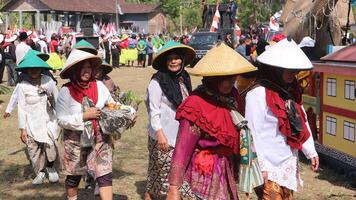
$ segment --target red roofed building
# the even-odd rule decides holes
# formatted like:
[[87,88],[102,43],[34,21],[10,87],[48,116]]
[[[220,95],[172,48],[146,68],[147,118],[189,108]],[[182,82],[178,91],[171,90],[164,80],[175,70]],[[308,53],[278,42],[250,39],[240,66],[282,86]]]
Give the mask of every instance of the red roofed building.
[[123,0],[12,0],[0,10],[6,15],[5,27],[9,27],[10,23],[8,14],[11,12],[18,12],[20,21],[19,28],[22,29],[22,12],[32,13],[33,25],[38,30],[41,26],[41,18],[44,21],[51,21],[46,17],[50,15],[53,21],[62,21],[65,26],[69,26],[76,30],[79,30],[79,23],[82,15],[88,14],[92,14],[97,22],[101,22],[103,24],[111,23],[116,24],[116,15],[120,23],[120,27],[130,27],[135,31],[139,32],[154,33],[166,31],[166,17],[160,8],[159,4],[141,4],[127,3]]

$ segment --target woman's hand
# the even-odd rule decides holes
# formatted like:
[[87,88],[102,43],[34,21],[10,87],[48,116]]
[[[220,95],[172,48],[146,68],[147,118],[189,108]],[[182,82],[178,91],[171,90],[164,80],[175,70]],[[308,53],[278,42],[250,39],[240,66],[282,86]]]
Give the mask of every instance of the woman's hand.
[[93,107],[91,107],[87,109],[86,112],[83,113],[83,121],[86,121],[94,119],[98,119],[100,116],[101,110],[99,108]]
[[21,137],[20,135],[21,141],[25,144],[26,144],[27,138],[27,133],[25,129],[21,129]]
[[160,130],[156,131],[157,145],[159,150],[164,151],[168,151],[169,147],[167,139],[162,129],[158,129]]
[[6,112],[3,114],[3,118],[5,119],[11,116],[11,114]]
[[181,200],[180,196],[180,192],[179,191],[178,186],[172,186],[172,184],[169,188],[169,189],[166,200]]
[[318,170],[319,166],[319,157],[317,156],[315,157],[314,157],[310,159],[311,161],[311,166],[312,164],[311,168],[314,172]]

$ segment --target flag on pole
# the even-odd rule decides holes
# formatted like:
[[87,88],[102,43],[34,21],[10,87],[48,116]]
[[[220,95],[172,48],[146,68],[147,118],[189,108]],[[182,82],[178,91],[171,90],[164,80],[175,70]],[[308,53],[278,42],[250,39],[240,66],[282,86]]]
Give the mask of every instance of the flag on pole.
[[279,29],[279,18],[281,17],[282,11],[278,11],[280,12],[277,12],[270,18],[269,27],[271,30],[278,31]]
[[106,28],[105,24],[103,24],[100,32],[101,35],[106,35]]
[[220,19],[220,15],[218,7],[219,7],[217,4],[215,15],[214,15],[212,24],[210,30],[210,32],[215,32],[216,30],[217,28],[218,30]]
[[116,35],[117,33],[115,24],[112,24],[111,29],[111,33],[112,35]]
[[109,34],[111,33],[111,23],[108,23],[106,27],[106,33]]

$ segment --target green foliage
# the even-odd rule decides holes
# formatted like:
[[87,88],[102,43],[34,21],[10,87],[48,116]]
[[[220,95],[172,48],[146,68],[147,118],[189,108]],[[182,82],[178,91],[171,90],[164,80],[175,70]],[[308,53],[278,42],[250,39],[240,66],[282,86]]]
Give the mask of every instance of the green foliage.
[[9,94],[13,93],[12,92],[12,89],[8,87],[1,85],[0,86],[0,95]]
[[253,25],[257,24],[261,22],[268,21],[271,16],[276,12],[282,9],[282,5],[284,4],[285,0],[239,0],[238,3],[238,17],[240,20],[242,27],[248,27],[249,25]]
[[194,27],[199,26],[202,24],[202,20],[199,8],[191,8],[189,9],[185,9],[183,17],[184,27],[188,27],[190,29]]

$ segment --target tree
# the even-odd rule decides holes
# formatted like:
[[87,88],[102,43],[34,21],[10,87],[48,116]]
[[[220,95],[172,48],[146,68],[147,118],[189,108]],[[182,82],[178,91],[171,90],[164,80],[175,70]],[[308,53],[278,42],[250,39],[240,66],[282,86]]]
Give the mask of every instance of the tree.
[[253,25],[259,24],[261,22],[268,21],[271,16],[276,12],[282,9],[282,4],[284,4],[285,0],[239,0],[238,3],[238,17],[240,20],[242,27],[247,27],[252,24]]
[[200,26],[202,22],[201,19],[202,19],[200,15],[201,15],[199,8],[188,8],[190,9],[186,9],[184,13],[184,26],[189,28],[190,29],[197,26]]

